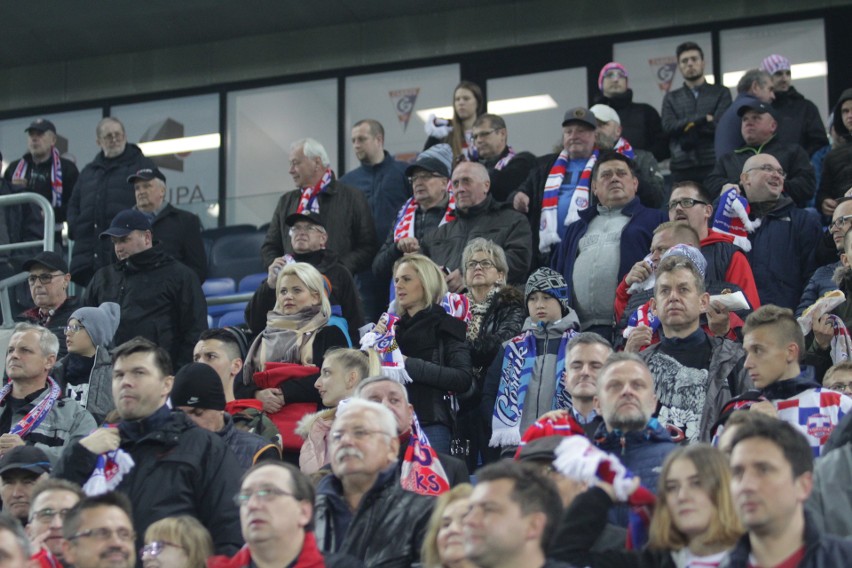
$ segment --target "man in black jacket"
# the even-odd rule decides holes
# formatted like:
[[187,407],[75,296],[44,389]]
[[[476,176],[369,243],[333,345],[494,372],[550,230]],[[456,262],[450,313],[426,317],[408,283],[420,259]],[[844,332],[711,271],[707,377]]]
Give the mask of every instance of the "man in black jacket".
[[154,240],[162,245],[164,251],[193,270],[198,277],[199,282],[204,282],[207,274],[207,258],[201,236],[201,222],[197,215],[177,208],[165,202],[166,186],[166,178],[157,167],[147,167],[139,170],[126,179],[134,188],[136,203],[134,209],[142,212],[150,220]]
[[799,145],[786,143],[779,139],[776,134],[778,126],[774,109],[767,103],[757,101],[753,103],[741,106],[737,113],[741,120],[741,132],[745,143],[743,147],[718,157],[714,168],[705,181],[705,187],[714,199],[718,197],[726,183],[737,183],[743,170],[743,166],[748,158],[760,154],[769,154],[775,157],[784,171],[784,192],[800,207],[804,207],[813,197],[816,191],[814,170],[806,153]]
[[321,551],[348,554],[362,561],[367,565],[391,568],[407,568],[419,562],[421,549],[433,504],[434,498],[402,489],[396,474],[396,464],[399,447],[396,423],[392,412],[380,404],[364,400],[352,400],[338,411],[329,434],[332,475],[327,476],[318,483],[315,507],[315,532],[317,544]]
[[[104,456],[118,468],[118,477],[105,480],[107,490],[114,489],[127,495],[133,505],[133,520],[139,545],[148,526],[163,518],[186,514],[197,518],[210,531],[217,554],[234,553],[242,544],[238,512],[232,498],[239,490],[240,470],[232,453],[217,435],[198,427],[182,412],[170,410],[166,402],[172,389],[174,379],[168,352],[144,339],[136,338],[119,346],[113,353],[114,363],[112,388],[117,411],[121,419],[116,428],[101,428],[65,449],[54,472],[55,476],[81,484],[92,483],[105,473],[98,468],[99,457]],[[132,458],[133,465],[129,466],[122,460],[124,452]]]
[[86,291],[82,304],[95,307],[107,301],[118,303],[121,307],[121,322],[115,336],[115,343],[121,343],[135,336],[142,336],[167,349],[176,366],[181,366],[192,361],[194,346],[200,333],[207,328],[206,302],[197,278],[191,270],[164,252],[160,246],[154,246],[150,222],[142,212],[129,209],[117,214],[108,229],[101,233],[101,240],[111,239],[118,259],[116,263],[98,270]]
[[72,281],[86,287],[98,269],[113,263],[112,244],[98,239],[99,233],[105,229],[117,213],[134,205],[135,201],[132,188],[127,181],[128,176],[143,168],[154,167],[153,162],[144,156],[138,146],[127,143],[124,127],[120,121],[112,116],[101,120],[96,128],[97,144],[101,149],[92,162],[83,168],[73,192],[67,211],[69,235],[75,242],[71,264]]
[[472,140],[478,152],[478,162],[484,165],[488,171],[491,184],[490,192],[493,198],[501,202],[507,201],[509,195],[517,189],[526,178],[530,171],[535,165],[535,157],[529,152],[516,152],[508,143],[508,132],[506,124],[502,117],[492,114],[483,114],[477,118],[472,127]]
[[732,440],[731,467],[732,473],[731,492],[738,515],[748,532],[720,565],[726,568],[754,566],[795,566],[802,568],[846,565],[852,554],[852,542],[820,532],[803,507],[813,487],[813,454],[808,442],[794,426],[771,417],[759,415],[737,428]]

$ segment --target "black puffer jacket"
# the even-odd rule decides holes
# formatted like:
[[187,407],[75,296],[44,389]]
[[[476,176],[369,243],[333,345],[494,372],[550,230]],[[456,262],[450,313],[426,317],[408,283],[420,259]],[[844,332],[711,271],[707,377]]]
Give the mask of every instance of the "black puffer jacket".
[[[827,534],[821,534],[810,515],[806,511],[805,516],[804,545],[806,551],[797,568],[832,568],[847,566],[852,555],[852,541]],[[749,558],[751,551],[749,536],[745,534],[736,546],[720,564],[720,568],[746,568],[751,565]]]
[[451,428],[453,419],[447,395],[451,392],[465,393],[471,385],[471,358],[465,339],[466,326],[463,322],[447,314],[442,307],[432,304],[413,316],[403,315],[396,327],[397,342],[403,355],[407,357],[405,367],[413,382],[407,385],[409,398],[422,426],[441,424]]
[[101,151],[81,172],[69,203],[67,217],[70,236],[75,242],[70,268],[73,281],[81,285],[87,285],[97,270],[112,263],[114,259],[112,243],[108,240],[99,240],[98,235],[107,228],[116,214],[135,205],[135,196],[132,185],[127,182],[128,176],[143,168],[154,168],[153,162],[144,156],[137,145],[127,144],[124,153],[108,160]]
[[113,341],[118,345],[136,336],[145,337],[169,351],[175,369],[192,361],[193,349],[200,333],[207,329],[207,308],[204,296],[196,276],[189,268],[163,252],[158,245],[98,271],[87,289],[82,304],[94,307],[108,301],[118,303],[121,308],[121,321]]
[[792,86],[785,92],[776,91],[772,105],[777,116],[778,127],[777,136],[784,142],[802,146],[809,157],[828,144],[825,127],[819,111],[814,103],[807,99]]
[[656,159],[661,161],[669,157],[668,141],[662,129],[662,122],[659,112],[649,104],[633,102],[633,89],[627,89],[624,93],[610,97],[601,95],[595,100],[595,104],[602,104],[612,107],[617,113],[621,122],[622,136],[628,140],[634,148],[648,151],[652,153]]
[[201,223],[199,217],[191,212],[179,209],[167,203],[152,221],[152,230],[155,241],[159,241],[164,251],[194,271],[200,283],[206,279],[208,268],[207,258],[201,235]]
[[[315,521],[315,534],[318,547],[324,552],[337,552],[357,558],[368,566],[387,568],[409,568],[419,562],[420,552],[433,506],[434,498],[403,490],[396,475],[396,463],[380,474],[374,485],[363,497],[358,507],[353,514],[344,498],[341,482],[332,474],[319,481],[314,511]],[[345,517],[350,519],[347,527],[344,521]]]
[[527,311],[524,301],[523,294],[516,286],[504,285],[496,292],[482,319],[477,337],[472,341],[468,341],[475,378],[480,381],[484,378],[485,371],[494,359],[504,342],[519,334],[527,316]]
[[[242,544],[238,510],[231,498],[238,492],[241,472],[233,455],[219,436],[196,426],[184,413],[163,406],[149,417],[133,422],[122,422],[118,425],[121,436],[120,448],[129,453],[136,465],[120,482],[117,489],[128,496],[133,506],[133,519],[137,537],[137,546],[141,546],[143,536],[148,526],[160,519],[185,514],[198,518],[211,533],[217,554],[234,554]],[[93,472],[98,456],[90,452],[77,442],[66,447],[54,472],[54,476],[80,484],[85,483]]]

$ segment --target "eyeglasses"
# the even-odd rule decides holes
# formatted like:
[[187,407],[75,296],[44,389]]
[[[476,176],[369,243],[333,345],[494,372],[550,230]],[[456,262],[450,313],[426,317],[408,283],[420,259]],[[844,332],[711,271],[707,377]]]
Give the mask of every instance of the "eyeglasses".
[[411,176],[407,178],[410,184],[414,185],[413,184],[419,181],[428,181],[429,179],[436,178],[445,177],[439,174],[429,172],[431,173],[418,173]]
[[284,490],[276,488],[267,488],[254,491],[247,491],[236,494],[233,499],[235,504],[240,507],[248,504],[252,497],[256,497],[261,502],[268,502],[283,496],[293,496],[293,494]]
[[63,273],[54,274],[44,273],[42,274],[34,275],[30,275],[27,279],[28,285],[33,286],[37,281],[42,284],[45,285],[51,282],[55,278],[59,276],[64,276]]
[[467,262],[466,267],[469,270],[473,270],[480,266],[484,270],[490,269],[496,265],[490,260],[486,259],[478,261],[476,260],[471,260]]
[[157,557],[165,548],[171,546],[182,550],[185,548],[175,543],[162,540],[158,540],[145,545],[140,552],[140,559],[146,555],[153,557]]
[[627,78],[627,75],[621,71],[617,70],[610,70],[603,75],[604,78],[615,79],[623,78]]
[[489,136],[498,130],[499,129],[494,129],[490,130],[471,133],[471,140],[475,142],[477,140],[480,138],[485,138],[483,137]]
[[312,232],[324,233],[325,232],[323,228],[316,225],[310,225],[306,227],[294,227],[290,228],[289,232],[289,236],[292,237],[297,234],[308,234]]
[[338,444],[343,440],[344,436],[349,435],[353,439],[357,441],[361,441],[373,435],[378,434],[390,436],[389,433],[378,430],[370,430],[362,428],[357,428],[348,431],[344,430],[331,431],[329,438],[333,444]]
[[750,172],[754,170],[758,170],[762,171],[766,173],[774,173],[778,175],[783,179],[786,179],[786,172],[781,168],[776,168],[768,164],[763,164],[763,165],[750,168],[746,171],[746,173]]
[[78,324],[68,324],[64,329],[64,331],[66,335],[74,333],[76,333],[81,330],[85,329],[82,325]]
[[38,511],[33,512],[30,520],[37,519],[42,522],[49,522],[58,515],[63,521],[70,509],[69,508],[58,510],[49,508],[45,508]]
[[852,394],[852,383],[836,383],[826,387],[833,391],[845,392]]
[[113,536],[117,537],[119,541],[128,542],[135,539],[135,532],[126,528],[113,529],[108,527],[100,527],[102,528],[91,529],[79,532],[67,538],[67,540],[72,541],[82,538],[92,538],[96,540],[103,541],[111,540]]
[[670,201],[668,205],[668,210],[672,210],[679,206],[683,209],[689,209],[697,205],[708,205],[708,203],[704,201],[690,198],[681,198],[683,199],[674,200]]
[[833,221],[829,226],[829,230],[839,230],[849,225],[850,221],[852,221],[852,215],[844,215]]

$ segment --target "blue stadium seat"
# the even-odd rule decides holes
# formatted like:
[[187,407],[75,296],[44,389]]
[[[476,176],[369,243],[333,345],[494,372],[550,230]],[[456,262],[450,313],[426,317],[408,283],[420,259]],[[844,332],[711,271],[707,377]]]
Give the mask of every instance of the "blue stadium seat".
[[238,293],[253,293],[260,287],[261,283],[267,279],[268,273],[265,272],[261,273],[251,274],[242,278],[238,285]]
[[254,225],[248,224],[239,224],[223,227],[219,227],[208,229],[202,231],[202,238],[214,241],[223,236],[228,235],[250,233],[257,231],[257,229]]
[[260,249],[266,235],[256,230],[254,232],[228,235],[221,236],[214,241],[209,260],[209,270],[208,274],[210,278],[225,277],[230,277],[237,281],[248,275],[262,272],[266,269],[262,262]]
[[202,285],[202,290],[204,293],[205,297],[210,297],[219,296],[236,293],[236,286],[234,278],[224,277],[220,277],[218,278],[208,278]]
[[221,328],[229,326],[237,326],[245,324],[244,310],[233,310],[225,313],[221,316],[216,324],[216,327]]

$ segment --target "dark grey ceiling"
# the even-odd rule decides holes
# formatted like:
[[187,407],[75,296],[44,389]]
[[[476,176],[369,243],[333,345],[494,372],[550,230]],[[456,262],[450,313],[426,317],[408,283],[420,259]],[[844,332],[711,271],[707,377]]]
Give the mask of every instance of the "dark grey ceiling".
[[253,0],[231,1],[201,0],[14,0],[4,2],[0,22],[0,68],[16,67],[210,42],[351,23],[360,23],[391,18],[456,11],[462,8],[472,8],[514,3],[518,0]]

